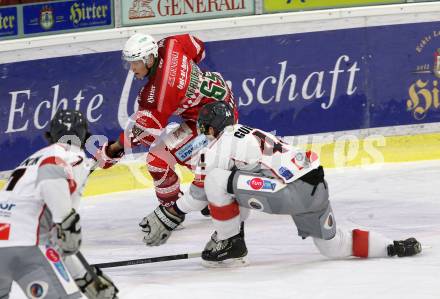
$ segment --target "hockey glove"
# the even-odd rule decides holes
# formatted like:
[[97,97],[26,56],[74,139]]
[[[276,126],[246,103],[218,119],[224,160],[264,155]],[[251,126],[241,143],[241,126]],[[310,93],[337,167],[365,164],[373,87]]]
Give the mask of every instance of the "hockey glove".
[[124,151],[122,150],[116,153],[110,153],[109,151],[110,145],[111,145],[116,142],[112,141],[110,141],[105,143],[102,147],[98,148],[98,149],[93,158],[98,162],[98,166],[104,169],[110,168],[114,165],[119,162],[124,155]]
[[409,238],[405,240],[394,241],[392,245],[387,246],[388,256],[393,256],[397,255],[399,257],[403,257],[412,256],[420,253],[422,250],[421,244],[414,238]]
[[71,212],[67,217],[66,215],[65,219],[60,223],[56,224],[56,228],[58,241],[59,246],[65,255],[70,255],[74,254],[79,250],[81,243],[81,232],[80,217],[73,208]]
[[185,217],[184,215],[180,216],[175,215],[169,212],[166,208],[162,206],[158,206],[153,212],[144,218],[139,224],[142,229],[142,231],[146,233],[143,240],[147,246],[158,246],[164,244],[171,235],[171,232],[176,229],[177,226],[184,221]]
[[75,279],[76,284],[80,289],[82,293],[86,295],[90,299],[118,299],[117,294],[119,291],[118,289],[107,275],[104,274],[99,268],[92,266],[94,272],[96,273],[97,279],[92,276],[88,271],[83,277]]

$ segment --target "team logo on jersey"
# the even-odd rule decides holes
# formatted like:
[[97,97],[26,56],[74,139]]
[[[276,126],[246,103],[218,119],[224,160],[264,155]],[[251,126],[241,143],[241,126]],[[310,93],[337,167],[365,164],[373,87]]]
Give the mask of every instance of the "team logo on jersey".
[[0,240],[9,240],[10,231],[11,225],[8,223],[0,223]]
[[304,160],[304,154],[301,153],[297,153],[295,156],[295,160],[299,162],[305,161]]
[[65,267],[61,260],[59,255],[57,251],[52,248],[48,248],[46,251],[46,256],[49,261],[52,262],[56,269],[63,279],[67,282],[71,281],[70,280],[69,276]]
[[302,153],[297,153],[293,159],[291,160],[293,164],[297,166],[299,171],[305,168],[309,168],[311,163],[317,160],[318,159],[318,155],[315,153],[311,151],[307,151],[305,154],[305,155]]
[[280,167],[279,170],[280,175],[287,180],[289,180],[294,176],[292,172],[286,168],[284,167]]
[[268,180],[264,180],[260,178],[254,178],[252,179],[247,181],[247,184],[254,190],[275,190],[277,184]]
[[301,170],[308,167],[309,165],[308,161],[305,161],[304,156],[302,153],[297,153],[294,158],[291,160],[294,165],[299,169],[297,170]]
[[29,298],[44,298],[47,294],[48,289],[48,285],[46,282],[40,281],[34,281],[29,284],[26,289],[26,292]]

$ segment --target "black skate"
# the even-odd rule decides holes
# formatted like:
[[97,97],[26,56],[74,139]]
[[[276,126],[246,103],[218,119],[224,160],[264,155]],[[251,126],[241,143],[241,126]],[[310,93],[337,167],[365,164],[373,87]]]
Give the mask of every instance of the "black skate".
[[216,245],[213,249],[202,252],[202,258],[204,261],[203,265],[210,267],[237,266],[244,265],[248,262],[244,259],[248,253],[244,239],[239,232],[239,234],[225,240],[218,240]]
[[[215,232],[212,234],[210,239],[205,246],[204,250],[202,251],[209,251],[215,248],[218,242],[217,233],[217,231],[213,231]],[[239,233],[244,240],[244,222],[241,222],[240,227],[240,233]]]
[[210,217],[210,211],[207,205],[205,208],[200,211],[202,215],[206,217]]
[[393,244],[392,244],[387,247],[388,255],[389,256],[391,257],[396,255],[399,257],[403,257],[412,256],[417,254],[421,252],[422,250],[421,244],[414,238],[408,238],[408,239],[401,241],[394,241]]

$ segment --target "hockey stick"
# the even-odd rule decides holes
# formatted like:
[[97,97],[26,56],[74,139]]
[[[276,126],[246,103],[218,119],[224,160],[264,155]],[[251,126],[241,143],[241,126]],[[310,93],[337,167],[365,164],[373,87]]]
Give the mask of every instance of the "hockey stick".
[[91,265],[96,267],[103,268],[108,268],[126,266],[135,265],[139,264],[154,263],[168,261],[186,259],[197,258],[201,256],[201,253],[185,253],[187,254],[183,254],[164,256],[154,257],[138,259],[118,261],[114,262],[111,262],[95,264]]
[[89,264],[83,255],[79,250],[76,254],[77,257],[82,264],[86,270],[91,276],[93,280],[98,286],[98,287],[102,289],[102,283],[98,276],[92,267],[95,266]]
[[[190,253],[174,255],[166,256],[155,257],[121,261],[102,263],[94,264],[90,265],[85,259],[79,251],[77,256],[83,264],[85,268],[89,271],[89,269],[92,270],[92,267],[97,267],[101,269],[108,268],[126,266],[141,264],[161,262],[168,261],[184,259],[197,258],[201,256],[201,253]],[[95,161],[89,173],[90,176],[98,166],[98,161]],[[94,271],[90,271],[94,280],[99,281],[97,276]]]

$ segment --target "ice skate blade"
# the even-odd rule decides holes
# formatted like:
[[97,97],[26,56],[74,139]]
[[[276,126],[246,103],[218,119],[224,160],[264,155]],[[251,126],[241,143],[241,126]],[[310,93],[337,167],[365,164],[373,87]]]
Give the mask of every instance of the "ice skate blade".
[[181,230],[186,228],[185,227],[182,223],[178,225],[174,230],[175,231]]
[[243,267],[248,265],[249,263],[247,257],[242,257],[240,258],[230,259],[223,261],[218,262],[202,260],[202,266],[206,267],[207,268],[228,268]]

